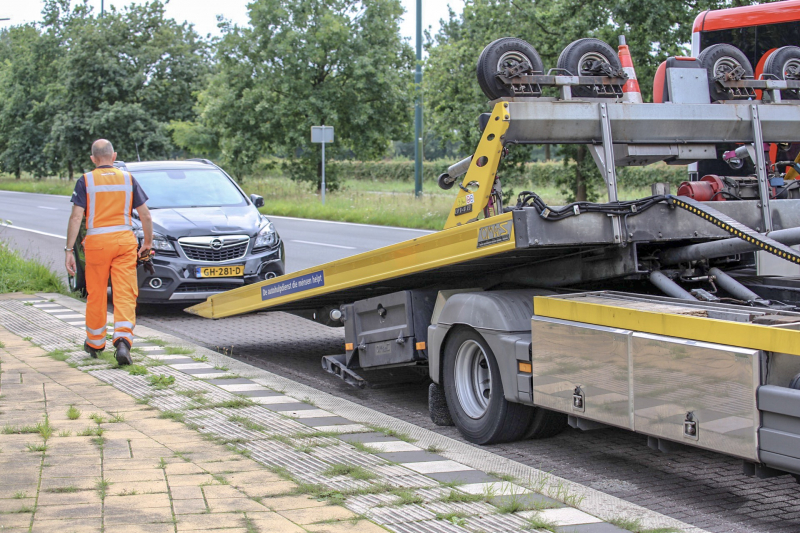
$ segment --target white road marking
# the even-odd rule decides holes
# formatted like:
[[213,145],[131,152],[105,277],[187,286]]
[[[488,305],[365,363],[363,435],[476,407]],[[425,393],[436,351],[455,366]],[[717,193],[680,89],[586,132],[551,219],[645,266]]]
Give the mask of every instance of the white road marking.
[[280,216],[264,214],[270,219],[292,220],[308,222],[331,224],[354,226],[358,226],[375,228],[395,230],[419,232],[420,233],[434,233],[434,231],[392,226],[386,226],[370,224],[365,224],[348,222],[332,221],[316,219],[300,218],[296,217]]
[[36,206],[41,209],[52,210],[58,210],[58,208],[51,207],[47,206]]
[[42,235],[61,239],[65,239],[65,235],[59,235],[31,229],[17,226],[0,223],[0,227],[3,227],[20,230]]
[[346,249],[355,250],[355,247],[336,245],[309,241],[299,240],[291,240],[291,242],[299,243],[304,244],[320,246],[330,247],[342,249]]

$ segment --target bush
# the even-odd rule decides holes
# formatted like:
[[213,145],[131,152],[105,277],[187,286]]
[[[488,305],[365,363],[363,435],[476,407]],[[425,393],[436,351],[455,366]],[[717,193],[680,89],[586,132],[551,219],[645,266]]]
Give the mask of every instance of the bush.
[[8,248],[6,244],[0,242],[0,293],[27,292],[49,292],[66,293],[66,289],[59,276],[52,272],[49,268],[38,261],[24,258],[18,253]]

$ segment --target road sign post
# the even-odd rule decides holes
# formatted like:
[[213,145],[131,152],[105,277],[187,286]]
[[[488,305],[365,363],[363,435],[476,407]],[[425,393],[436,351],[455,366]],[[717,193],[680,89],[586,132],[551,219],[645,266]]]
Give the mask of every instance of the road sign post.
[[322,180],[321,185],[321,196],[322,204],[325,204],[326,183],[325,178],[325,144],[334,142],[334,126],[311,126],[311,143],[320,143],[322,146],[322,157],[321,176]]

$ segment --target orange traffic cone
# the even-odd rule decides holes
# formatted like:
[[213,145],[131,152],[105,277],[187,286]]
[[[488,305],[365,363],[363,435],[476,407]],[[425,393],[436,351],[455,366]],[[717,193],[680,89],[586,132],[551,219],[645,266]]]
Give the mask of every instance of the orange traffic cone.
[[619,36],[619,42],[618,53],[622,69],[627,74],[628,78],[626,82],[623,86],[623,103],[643,103],[641,94],[633,63],[631,55],[624,36]]

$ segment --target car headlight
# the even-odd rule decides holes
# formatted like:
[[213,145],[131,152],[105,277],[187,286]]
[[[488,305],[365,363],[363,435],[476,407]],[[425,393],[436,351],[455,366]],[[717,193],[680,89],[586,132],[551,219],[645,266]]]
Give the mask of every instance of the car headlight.
[[259,231],[255,241],[254,248],[272,247],[277,243],[278,237],[275,229],[271,222],[267,219],[262,217],[262,222],[266,222]]
[[[175,251],[174,246],[162,235],[154,232],[153,237],[153,250],[170,251]],[[135,229],[134,234],[141,243],[144,239],[144,233],[142,229]]]

